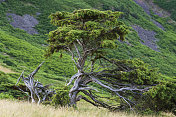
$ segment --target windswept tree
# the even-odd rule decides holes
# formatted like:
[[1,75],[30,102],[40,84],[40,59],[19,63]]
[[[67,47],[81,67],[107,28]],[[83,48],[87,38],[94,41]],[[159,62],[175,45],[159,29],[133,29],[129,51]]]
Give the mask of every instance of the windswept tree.
[[[123,40],[125,39],[125,35],[128,34],[128,27],[122,22],[117,20],[122,13],[120,12],[105,11],[101,11],[94,9],[81,9],[75,11],[71,13],[67,12],[57,12],[50,15],[51,21],[52,24],[59,27],[57,29],[50,32],[48,42],[49,44],[48,49],[46,52],[46,56],[50,56],[55,52],[59,52],[61,57],[64,51],[70,54],[73,61],[78,71],[71,77],[69,83],[66,85],[70,85],[73,81],[73,87],[69,90],[70,104],[72,105],[76,105],[76,102],[82,99],[96,106],[104,107],[112,110],[117,109],[122,109],[128,107],[132,109],[132,106],[136,104],[135,102],[139,95],[146,91],[150,88],[149,84],[154,83],[151,77],[155,77],[155,71],[151,71],[144,63],[139,60],[133,61],[120,61],[113,59],[109,59],[105,56],[108,55],[107,49],[112,49],[117,47],[117,43],[118,39]],[[96,92],[100,91],[100,89],[105,91],[111,94],[110,97],[102,96],[104,95],[98,96]],[[121,103],[117,104],[116,102]],[[105,103],[106,97],[107,99]]]

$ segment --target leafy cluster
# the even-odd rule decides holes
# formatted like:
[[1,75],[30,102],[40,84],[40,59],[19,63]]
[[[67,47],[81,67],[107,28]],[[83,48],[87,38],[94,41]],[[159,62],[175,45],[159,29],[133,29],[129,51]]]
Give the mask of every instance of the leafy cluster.
[[176,96],[175,92],[176,87],[175,83],[166,81],[160,81],[160,84],[157,85],[153,87],[140,98],[139,103],[135,106],[137,110],[144,114],[158,113],[162,111],[165,112],[173,112],[171,113],[176,114],[176,104],[175,106],[176,100]]
[[78,40],[83,43],[86,43],[84,48],[88,50],[94,48],[98,48],[107,47],[109,48],[115,46],[115,39],[119,39],[119,35],[121,40],[124,40],[124,36],[128,33],[128,27],[126,26],[121,22],[117,20],[121,13],[122,12],[102,11],[101,11],[93,9],[83,9],[79,10],[75,10],[73,13],[63,12],[57,12],[54,14],[49,15],[51,19],[51,23],[59,27],[55,30],[50,32],[49,35],[48,43],[50,44],[48,52],[49,55],[55,52],[62,50],[67,50],[69,46],[70,48],[73,46],[73,42],[76,42]]
[[115,65],[116,64],[118,68],[118,69],[119,70],[115,71],[119,73],[119,75],[117,75],[118,79],[119,79],[124,82],[129,83],[129,82],[133,84],[140,85],[149,85],[157,83],[157,81],[159,78],[160,77],[157,69],[153,69],[149,67],[149,65],[138,59],[134,59],[132,60],[117,60],[113,61]]
[[149,103],[150,102],[149,104],[151,105],[148,105],[150,109],[156,112],[161,111],[172,111],[174,112],[176,108],[176,93],[175,95],[176,89],[176,84],[173,82],[169,82],[165,81],[167,82],[163,82],[149,90],[150,91],[145,94],[147,95],[151,98],[150,99]]
[[3,84],[10,83],[9,79],[8,81],[8,76],[4,73],[0,71],[0,84]]
[[[130,60],[118,60],[112,59],[111,62],[116,66],[112,69],[106,69],[104,74],[102,74],[106,77],[102,77],[100,74],[101,78],[100,78],[105,84],[107,83],[111,83],[114,88],[119,85],[125,86],[125,85],[129,86],[138,87],[149,87],[148,91],[145,91],[142,93],[138,91],[131,91],[133,92],[127,91],[123,92],[123,91],[119,94],[123,95],[128,94],[127,98],[132,100],[135,104],[134,106],[137,111],[144,114],[147,114],[155,112],[157,113],[163,111],[167,111],[175,113],[176,105],[176,85],[176,81],[172,80],[169,81],[168,79],[164,78],[164,76],[159,73],[157,69],[150,68],[150,66],[142,61],[138,59]],[[119,101],[119,102],[122,106],[124,103]],[[135,94],[132,93],[136,92],[135,93]]]
[[61,87],[59,88],[55,88],[56,92],[56,93],[52,98],[51,105],[56,106],[54,107],[61,106],[68,106],[69,104],[69,92],[68,87]]

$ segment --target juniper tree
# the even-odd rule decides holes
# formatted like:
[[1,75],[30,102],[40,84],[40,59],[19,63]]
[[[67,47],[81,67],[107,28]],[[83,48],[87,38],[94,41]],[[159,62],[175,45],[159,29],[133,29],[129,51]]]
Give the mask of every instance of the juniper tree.
[[[109,11],[101,11],[94,9],[80,9],[75,11],[71,13],[67,12],[57,12],[50,15],[51,21],[52,24],[58,27],[56,30],[49,32],[49,39],[47,40],[49,44],[48,49],[46,52],[46,56],[49,56],[58,51],[62,57],[62,52],[66,52],[70,54],[73,61],[78,71],[71,77],[69,83],[66,85],[70,85],[73,81],[73,85],[69,92],[70,102],[71,105],[76,105],[76,102],[82,99],[96,106],[104,107],[113,110],[111,109],[124,108],[123,104],[126,104],[125,107],[130,107],[132,110],[132,106],[135,105],[135,102],[127,98],[130,93],[128,92],[133,92],[132,94],[140,93],[145,91],[149,89],[149,86],[144,86],[143,84],[148,82],[148,81],[152,82],[152,80],[149,80],[152,73],[154,77],[154,72],[150,72],[143,62],[139,61],[135,62],[140,66],[133,65],[134,61],[120,61],[106,58],[107,53],[108,55],[107,49],[112,49],[117,47],[116,43],[118,39],[124,40],[129,28],[122,22],[117,20],[122,13],[117,11],[115,12]],[[107,97],[103,97],[99,96],[95,93],[100,89],[105,90],[113,95],[115,95],[119,98],[115,98],[116,102],[118,99],[122,102],[120,105],[116,104],[110,104],[102,100]],[[92,84],[96,84],[97,89],[91,86]],[[138,71],[140,71],[142,75],[138,77]],[[112,98],[108,98],[108,100],[113,100]],[[142,87],[138,86],[142,84]],[[141,77],[145,75],[145,77]]]

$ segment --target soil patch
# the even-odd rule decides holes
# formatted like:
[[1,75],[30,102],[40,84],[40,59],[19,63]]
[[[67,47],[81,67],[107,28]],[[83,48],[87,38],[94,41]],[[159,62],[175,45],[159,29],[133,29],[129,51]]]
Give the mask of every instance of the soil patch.
[[0,65],[0,71],[1,71],[5,73],[16,73],[8,68],[4,67]]

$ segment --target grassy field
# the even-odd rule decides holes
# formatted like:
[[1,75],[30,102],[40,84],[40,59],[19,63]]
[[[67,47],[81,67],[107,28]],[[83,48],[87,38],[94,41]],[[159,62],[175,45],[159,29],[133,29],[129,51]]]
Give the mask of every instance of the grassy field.
[[[97,108],[84,102],[80,102],[78,105],[78,109],[76,110],[75,110],[71,108],[55,108],[50,106],[38,105],[25,102],[14,101],[0,100],[0,113],[1,111],[0,117],[140,117],[143,115],[131,114],[130,114],[122,112],[109,112],[108,110],[102,109]],[[159,115],[149,115],[144,117],[173,117],[175,116],[169,113],[162,113]]]

